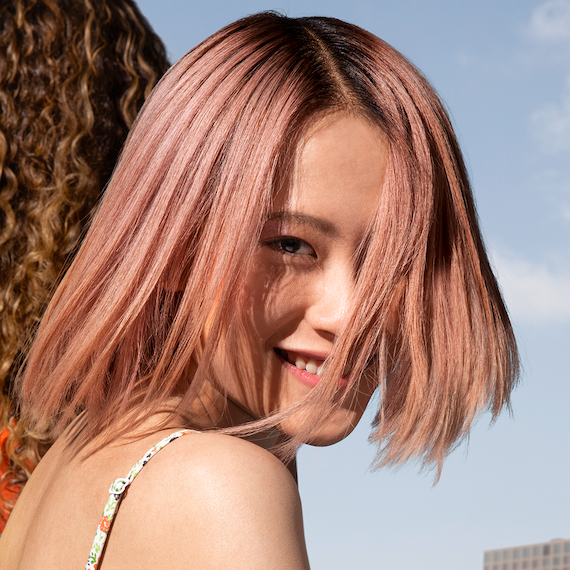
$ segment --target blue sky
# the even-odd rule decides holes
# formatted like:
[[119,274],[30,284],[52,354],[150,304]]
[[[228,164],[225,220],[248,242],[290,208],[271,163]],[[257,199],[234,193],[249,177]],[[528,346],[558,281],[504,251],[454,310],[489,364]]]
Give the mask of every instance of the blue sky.
[[566,359],[570,352],[570,0],[479,0],[473,3],[454,0],[283,0],[279,2],[246,0],[139,0],[140,7],[165,42],[173,61],[223,25],[250,13],[272,8],[292,16],[331,15],[362,26],[394,45],[423,71],[447,105],[464,152],[476,196],[483,232],[514,322],[523,360],[522,383],[513,396],[513,416],[504,415],[489,429],[489,418],[483,416],[468,439],[448,459],[440,482],[434,488],[432,475],[418,474],[417,465],[371,473],[368,469],[375,451],[367,442],[370,414],[346,441],[326,449],[304,447],[299,454],[299,474],[309,554],[313,570],[368,569],[415,570],[479,570],[484,550],[570,537],[570,374]]

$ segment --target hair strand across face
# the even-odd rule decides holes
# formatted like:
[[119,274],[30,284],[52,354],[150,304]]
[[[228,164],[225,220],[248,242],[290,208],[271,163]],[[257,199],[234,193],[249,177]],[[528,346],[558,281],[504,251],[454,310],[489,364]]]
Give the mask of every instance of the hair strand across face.
[[[85,243],[47,311],[19,387],[22,401],[31,418],[40,424],[55,419],[54,433],[60,433],[79,411],[87,410],[85,438],[105,430],[125,413],[155,412],[183,386],[195,395],[208,372],[208,358],[221,346],[232,353],[230,331],[237,330],[239,295],[276,190],[287,185],[299,146],[318,119],[341,111],[364,118],[384,132],[389,148],[388,168],[374,225],[360,256],[352,318],[336,342],[322,381],[302,403],[240,430],[259,429],[304,409],[310,412],[296,442],[308,441],[339,403],[333,386],[349,367],[349,385],[369,379],[371,363],[377,368],[376,386],[384,385],[378,417],[372,437],[380,445],[379,463],[396,463],[422,455],[426,465],[441,464],[446,454],[467,432],[476,414],[489,407],[495,417],[506,404],[518,374],[518,354],[511,326],[483,245],[465,167],[446,111],[428,82],[401,54],[373,35],[353,25],[329,18],[290,18],[264,12],[235,22],[204,41],[176,64],[156,88],[136,122]],[[132,428],[127,426],[108,437],[116,437]]]

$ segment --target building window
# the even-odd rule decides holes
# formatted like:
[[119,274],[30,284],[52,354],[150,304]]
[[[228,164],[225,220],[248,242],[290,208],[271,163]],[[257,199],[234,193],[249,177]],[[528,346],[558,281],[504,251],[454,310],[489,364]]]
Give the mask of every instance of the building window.
[[566,555],[563,560],[564,564],[569,564],[570,562],[570,556]]
[[518,548],[513,550],[513,559],[519,559],[520,557],[520,548],[519,550]]
[[549,566],[550,564],[550,559],[548,558],[543,558],[542,565],[544,567]]
[[523,550],[523,558],[528,558],[530,557],[530,553],[531,551],[529,547],[524,547]]
[[510,558],[510,550],[507,550],[503,551],[503,560],[509,560]]
[[540,557],[541,555],[541,550],[540,546],[537,546],[533,547],[533,556],[536,557]]
[[551,546],[548,544],[547,544],[543,546],[543,555],[545,556],[549,556],[551,552]]
[[532,563],[532,568],[538,568],[539,566],[539,561],[537,560],[533,560]]
[[555,543],[553,546],[553,550],[554,554],[560,554],[561,552],[561,543]]
[[513,562],[512,566],[512,570],[519,570],[519,563],[517,562]]
[[491,553],[490,552],[486,552],[484,555],[484,562],[487,563],[492,561]]
[[560,565],[561,561],[560,557],[556,557],[556,555],[553,559],[553,565],[558,566],[556,565]]
[[496,561],[500,561],[500,551],[495,551],[493,554],[493,559],[496,563]]
[[525,570],[529,568],[529,564],[528,561],[524,561],[523,563],[522,561],[522,569]]
[[570,542],[565,542],[564,545],[564,551],[565,553],[569,553],[570,551]]

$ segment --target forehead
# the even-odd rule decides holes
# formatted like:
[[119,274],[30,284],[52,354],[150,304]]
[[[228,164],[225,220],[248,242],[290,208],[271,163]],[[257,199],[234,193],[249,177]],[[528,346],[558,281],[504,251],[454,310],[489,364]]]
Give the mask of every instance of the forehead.
[[293,170],[288,177],[290,184],[276,195],[274,211],[295,212],[317,217],[345,232],[362,234],[364,228],[369,226],[376,211],[385,177],[388,155],[388,142],[381,129],[362,117],[347,113],[335,113],[319,120],[309,128],[306,135],[297,148]]

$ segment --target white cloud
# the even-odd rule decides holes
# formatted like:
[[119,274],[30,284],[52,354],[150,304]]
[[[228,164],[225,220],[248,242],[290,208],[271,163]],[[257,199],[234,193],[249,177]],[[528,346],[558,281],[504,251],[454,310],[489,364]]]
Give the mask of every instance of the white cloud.
[[542,151],[548,154],[558,154],[562,152],[570,151],[570,76],[567,81],[566,89],[559,103],[550,103],[544,106],[533,113],[530,118],[532,128],[535,136],[538,140]]
[[570,0],[548,0],[540,5],[534,10],[529,27],[529,34],[534,40],[542,42],[553,42],[566,41],[570,40]]
[[491,257],[509,311],[515,322],[527,322],[539,324],[570,323],[570,272],[562,268],[552,269],[543,264],[535,263],[513,255],[504,256],[493,251]]

